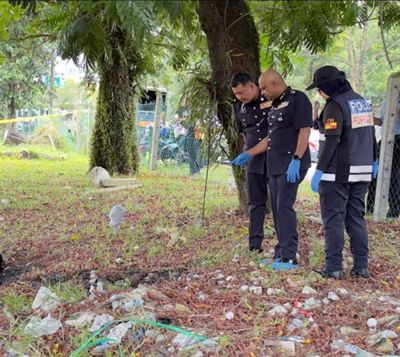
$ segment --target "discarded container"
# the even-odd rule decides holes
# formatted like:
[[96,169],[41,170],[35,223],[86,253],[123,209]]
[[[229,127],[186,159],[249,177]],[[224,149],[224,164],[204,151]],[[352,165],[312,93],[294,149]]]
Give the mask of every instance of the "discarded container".
[[283,336],[279,338],[284,341],[292,341],[298,343],[307,344],[311,344],[311,339],[302,337],[303,336]]
[[231,311],[230,311],[226,313],[225,316],[227,320],[232,320],[234,317],[234,313]]
[[374,318],[369,318],[367,321],[367,325],[369,329],[370,334],[371,333],[375,333],[376,331],[377,324],[377,320]]

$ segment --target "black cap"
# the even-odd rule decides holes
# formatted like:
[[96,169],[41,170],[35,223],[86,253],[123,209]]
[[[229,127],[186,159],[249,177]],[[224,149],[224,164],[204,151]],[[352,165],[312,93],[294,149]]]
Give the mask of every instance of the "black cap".
[[318,87],[320,84],[332,81],[332,80],[341,79],[346,79],[345,74],[343,71],[339,71],[336,67],[332,66],[325,66],[316,70],[313,77],[313,83],[305,89],[308,90]]

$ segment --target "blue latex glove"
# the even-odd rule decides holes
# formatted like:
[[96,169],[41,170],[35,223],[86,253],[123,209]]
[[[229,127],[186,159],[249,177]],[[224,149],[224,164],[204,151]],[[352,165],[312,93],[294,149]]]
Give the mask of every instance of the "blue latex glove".
[[292,159],[289,165],[286,173],[287,175],[287,181],[291,183],[295,183],[300,177],[300,168],[301,160],[298,160]]
[[311,188],[313,192],[318,192],[318,189],[323,172],[320,170],[316,169],[314,174],[311,180]]
[[288,262],[274,261],[270,266],[271,269],[275,271],[285,271],[297,269],[298,265],[293,263],[294,262]]
[[375,180],[377,178],[379,169],[379,164],[378,160],[375,160],[373,164],[372,176]]
[[245,152],[239,155],[233,160],[231,162],[232,165],[244,167],[247,163],[251,157],[251,155]]

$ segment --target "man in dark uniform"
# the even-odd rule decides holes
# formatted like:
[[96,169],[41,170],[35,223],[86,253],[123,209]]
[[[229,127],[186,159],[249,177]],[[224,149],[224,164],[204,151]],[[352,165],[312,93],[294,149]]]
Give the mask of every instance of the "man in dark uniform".
[[287,86],[280,74],[273,70],[266,70],[259,79],[259,85],[262,92],[273,103],[268,115],[268,131],[259,145],[239,155],[232,163],[238,165],[244,165],[251,157],[267,150],[267,159],[268,175],[275,229],[279,243],[275,246],[275,261],[269,266],[275,270],[289,270],[297,268],[297,250],[298,240],[296,212],[293,207],[296,199],[298,187],[306,175],[308,169],[311,165],[311,161],[308,140],[313,125],[312,116],[312,107],[311,103],[305,94]]
[[[236,99],[233,106],[234,114],[236,121],[238,131],[243,134],[244,142],[244,149],[250,149],[259,143],[266,135],[268,131],[268,126],[267,117],[270,104],[267,102],[266,98],[262,96],[259,88],[251,77],[245,73],[236,73],[232,79],[232,89]],[[263,252],[262,243],[264,236],[263,226],[266,211],[267,193],[267,170],[265,153],[253,157],[249,162],[246,168],[246,176],[248,203],[249,223],[249,247],[251,251]]]
[[322,116],[326,141],[318,162],[316,170],[311,182],[311,187],[314,192],[319,192],[321,213],[325,232],[325,244],[326,262],[325,267],[322,271],[318,271],[322,276],[342,279],[344,275],[342,263],[343,259],[342,252],[344,245],[344,228],[350,237],[350,247],[354,262],[352,275],[359,277],[369,277],[368,264],[368,236],[366,224],[364,219],[365,207],[365,197],[369,183],[373,176],[377,175],[378,167],[372,110],[368,101],[353,91],[343,72],[332,66],[324,66],[315,72],[313,82],[307,89],[318,88],[320,94],[326,101]]

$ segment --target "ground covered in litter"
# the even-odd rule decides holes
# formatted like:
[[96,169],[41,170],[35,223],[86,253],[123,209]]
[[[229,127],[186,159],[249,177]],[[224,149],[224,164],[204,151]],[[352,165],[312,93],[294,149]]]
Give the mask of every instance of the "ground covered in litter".
[[[153,173],[143,168],[138,177],[140,187],[108,192],[92,188],[86,176],[87,163],[84,158],[75,156],[61,161],[0,158],[0,245],[6,260],[6,267],[0,278],[0,355],[58,356],[79,355],[172,356],[335,356],[351,355],[366,356],[400,355],[400,222],[376,223],[369,221],[371,278],[359,280],[348,276],[342,281],[324,280],[312,271],[324,265],[323,232],[315,217],[319,217],[317,197],[309,191],[307,182],[301,188],[297,205],[300,237],[300,268],[293,272],[276,273],[259,264],[260,255],[247,253],[247,219],[237,213],[237,194],[229,188],[229,168],[223,166],[211,169],[204,222],[200,221],[205,173],[199,178],[186,177],[189,168],[161,168]],[[115,204],[122,205],[126,212],[119,232],[114,235],[108,226],[108,213]],[[271,216],[266,216],[264,249],[268,257],[275,242]],[[345,266],[348,274],[352,264],[347,241]]]

